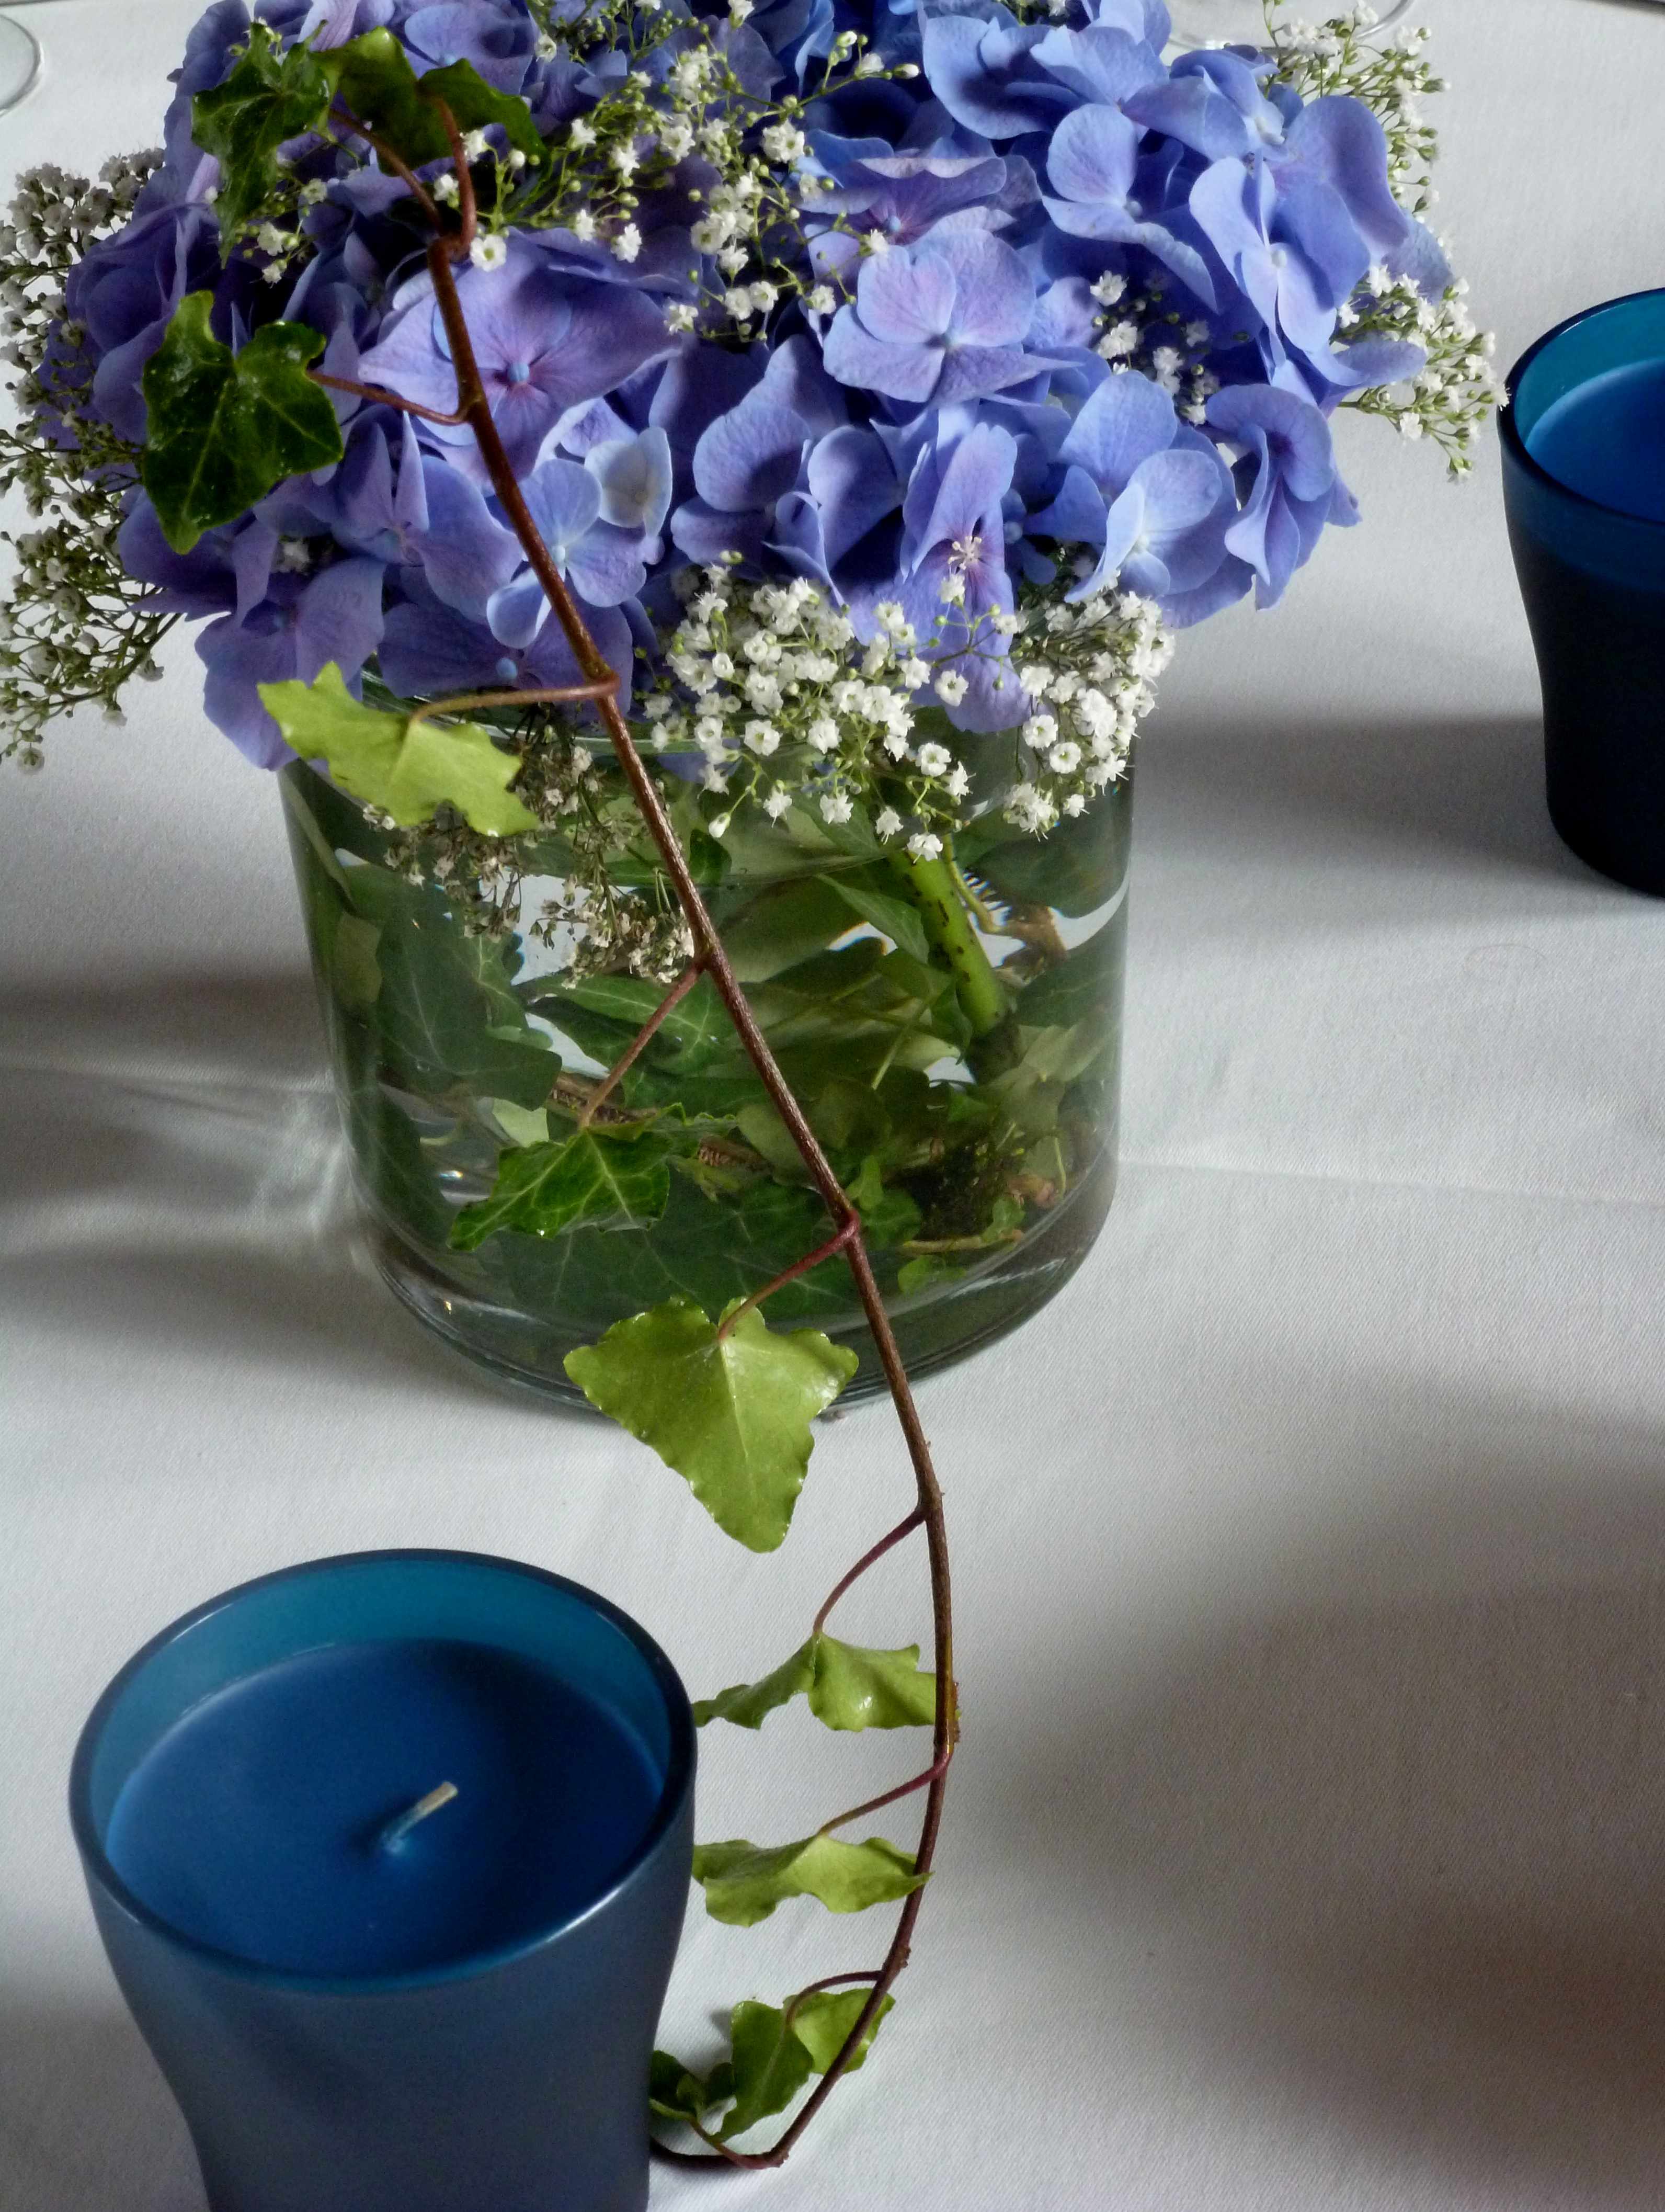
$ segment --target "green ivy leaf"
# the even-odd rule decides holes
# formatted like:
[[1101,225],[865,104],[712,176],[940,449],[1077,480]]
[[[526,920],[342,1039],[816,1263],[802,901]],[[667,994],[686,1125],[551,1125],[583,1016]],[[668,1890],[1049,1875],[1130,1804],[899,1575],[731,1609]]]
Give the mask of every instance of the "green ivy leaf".
[[650,2060],[649,2111],[668,2119],[699,2123],[715,2100],[707,2081],[668,2053],[655,2049]]
[[[558,1026],[575,1012],[617,1026],[605,1031],[576,1032],[574,1040],[587,1047],[592,1036],[610,1066],[665,1000],[665,985],[626,975],[602,975],[554,989],[542,984],[531,987],[527,994],[530,1009]],[[701,1072],[714,1061],[738,1060],[743,1052],[714,984],[704,975],[664,1020],[645,1051],[653,1065],[671,1065],[679,1076]]]
[[921,1668],[918,1644],[889,1650],[851,1646],[823,1634],[817,1639],[816,1678],[808,1695],[811,1711],[828,1727],[839,1731],[933,1725],[936,1717],[937,1680],[933,1671]]
[[454,1249],[471,1251],[502,1229],[547,1238],[579,1225],[637,1227],[658,1219],[669,1198],[668,1147],[639,1124],[578,1131],[562,1141],[550,1141],[507,1150],[500,1155],[497,1176],[490,1196],[461,1209],[448,1239]]
[[221,171],[216,209],[221,227],[222,255],[228,259],[244,225],[275,191],[280,180],[276,153],[285,142],[322,129],[331,99],[330,83],[318,58],[306,44],[284,49],[267,25],[257,21],[249,27],[247,47],[228,78],[216,88],[195,94],[191,137],[201,149],[219,158]]
[[799,2037],[786,2026],[784,2010],[755,2002],[745,2002],[734,2006],[731,2024],[732,2081],[735,2100],[719,2132],[720,2141],[729,2142],[789,2106],[811,2077],[813,2069],[810,2052]]
[[442,802],[454,806],[475,830],[495,836],[513,834],[537,827],[536,817],[507,787],[520,771],[520,757],[496,746],[486,728],[473,723],[445,725],[382,712],[360,703],[348,690],[337,665],[327,663],[312,685],[292,680],[258,686],[261,698],[294,750],[305,759],[325,759],[337,784],[408,827],[428,822]]
[[697,1726],[717,1717],[756,1730],[768,1714],[800,1694],[806,1695],[811,1711],[828,1727],[839,1731],[933,1724],[936,1710],[936,1677],[931,1671],[920,1669],[918,1645],[889,1651],[848,1645],[823,1633],[812,1638],[777,1669],[757,1683],[737,1685],[693,1707]]
[[441,896],[428,886],[416,887],[375,865],[356,865],[342,872],[347,894],[356,914],[379,928],[376,959],[381,979],[370,1030],[375,1062],[390,1081],[422,1097],[448,1101],[459,1088],[534,1109],[547,1102],[562,1063],[530,1025],[507,972],[503,948],[489,938],[469,936],[453,922]]
[[902,899],[877,893],[843,877],[829,876],[823,879],[847,907],[890,939],[894,945],[920,963],[928,963],[932,954],[930,944],[920,911]]
[[816,1639],[810,1640],[780,1667],[756,1683],[731,1686],[711,1699],[695,1702],[692,1711],[696,1726],[702,1727],[718,1718],[756,1731],[768,1715],[811,1688],[816,1674]]
[[[862,1986],[852,1990],[817,1991],[797,2001],[787,2017],[787,2008],[750,2001],[734,2007],[731,2025],[732,2057],[703,2080],[668,2053],[654,2051],[650,2073],[649,2109],[664,2118],[702,2124],[714,2107],[734,2101],[719,2132],[720,2141],[732,2141],[763,2120],[785,2111],[812,2075],[824,2075],[832,2066],[866,2008],[870,1991]],[[895,1999],[886,1995],[846,2070],[860,2070]]]
[[141,474],[169,543],[178,552],[190,552],[204,531],[236,519],[288,477],[340,460],[344,447],[329,395],[306,375],[306,368],[325,350],[324,335],[302,325],[277,322],[258,330],[236,355],[213,336],[210,323],[214,295],[202,290],[187,295],[175,310],[161,346],[145,367],[142,381],[149,421]]
[[778,1847],[761,1847],[742,1839],[696,1847],[692,1875],[705,1889],[707,1911],[712,1917],[728,1925],[750,1926],[769,1917],[781,1901],[799,1896],[813,1896],[836,1913],[853,1913],[903,1899],[929,1878],[915,1874],[912,1856],[878,1837],[852,1844],[830,1835],[819,1834]]
[[332,91],[353,114],[414,167],[444,158],[452,149],[436,106],[443,100],[462,133],[501,124],[512,145],[540,167],[549,157],[524,99],[498,91],[485,82],[468,61],[457,62],[418,79],[405,52],[390,30],[377,29],[317,57]]
[[[813,2073],[821,2075],[828,2071],[855,2027],[871,1992],[864,1986],[847,1990],[819,1990],[803,1999],[793,2013],[792,2032],[809,2051]],[[862,2039],[846,2071],[860,2070],[886,2016],[894,2009],[896,2000],[888,1995],[882,2000],[874,2020]]]
[[678,1298],[616,1324],[599,1343],[568,1354],[565,1371],[599,1409],[618,1421],[688,1480],[696,1495],[725,1531],[756,1552],[773,1551],[784,1540],[812,1447],[811,1420],[831,1403],[858,1369],[858,1356],[811,1329],[781,1335],[770,1331],[756,1308],[744,1312],[725,1338],[700,1307]]

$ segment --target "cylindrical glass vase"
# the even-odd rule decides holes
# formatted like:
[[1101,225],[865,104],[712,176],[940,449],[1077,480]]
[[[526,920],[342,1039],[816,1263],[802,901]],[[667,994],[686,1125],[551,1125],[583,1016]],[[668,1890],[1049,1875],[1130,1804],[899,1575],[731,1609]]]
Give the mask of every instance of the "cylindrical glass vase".
[[[281,772],[283,795],[343,1115],[380,1269],[403,1303],[464,1354],[538,1391],[575,1401],[564,1358],[642,1308],[682,1297],[711,1313],[761,1288],[827,1238],[830,1224],[708,980],[684,1000],[574,1146],[588,1097],[665,993],[665,982],[626,973],[588,972],[568,929],[531,922],[563,907],[558,865],[525,887],[520,927],[481,935],[467,902],[420,878],[356,803],[298,763]],[[925,1374],[1015,1328],[1053,1297],[1079,1267],[1105,1219],[1115,1180],[1131,789],[1123,782],[1039,839],[990,810],[939,860],[848,848],[806,822],[732,823],[724,840],[696,839],[703,891],[754,1012],[862,1218],[868,1249],[911,1374]],[[858,1396],[884,1382],[843,1260],[834,1258],[771,1297],[770,1322],[815,1326],[859,1353]]]

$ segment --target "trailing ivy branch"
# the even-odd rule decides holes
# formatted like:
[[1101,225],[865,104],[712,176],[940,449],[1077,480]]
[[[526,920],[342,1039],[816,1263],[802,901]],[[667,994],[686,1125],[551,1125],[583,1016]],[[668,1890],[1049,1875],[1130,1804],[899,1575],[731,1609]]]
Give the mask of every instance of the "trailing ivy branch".
[[[805,1645],[762,1681],[724,1691],[697,1715],[756,1729],[768,1711],[799,1695],[833,1729],[930,1725],[933,1759],[923,1772],[781,1845],[734,1839],[699,1846],[694,1869],[713,1917],[749,1926],[792,1896],[812,1896],[838,1913],[899,1903],[897,1926],[882,1962],[800,1990],[781,2007],[736,2006],[731,2058],[703,2080],[661,2053],[655,2060],[651,2108],[663,2120],[687,2124],[707,2148],[663,2155],[748,2168],[782,2164],[840,2078],[860,2065],[892,1999],[933,1863],[958,1723],[953,1673],[951,1577],[941,1489],[865,1243],[859,1206],[840,1183],[746,1001],[661,797],[616,700],[622,678],[599,650],[529,510],[489,409],[453,272],[478,244],[482,222],[459,116],[518,126],[465,63],[418,81],[393,41],[375,33],[320,57],[258,37],[225,86],[197,99],[198,125],[220,155],[240,234],[259,230],[282,182],[275,151],[301,131],[345,133],[372,142],[383,166],[405,179],[430,230],[425,260],[457,374],[456,420],[471,429],[494,490],[568,640],[584,681],[553,690],[475,693],[389,713],[355,699],[332,665],[314,682],[264,685],[264,703],[302,757],[325,759],[337,783],[396,825],[421,825],[444,805],[487,838],[522,831],[535,820],[512,787],[525,765],[470,715],[587,702],[599,718],[680,909],[690,957],[632,1041],[585,1102],[569,1137],[523,1152],[541,1211],[573,1222],[625,1215],[666,1171],[651,1128],[600,1118],[621,1077],[699,983],[714,988],[833,1224],[825,1242],[716,1316],[681,1298],[623,1321],[566,1364],[590,1401],[654,1448],[736,1540],[764,1552],[783,1540],[811,1449],[811,1423],[854,1375],[857,1357],[812,1329],[774,1333],[760,1310],[785,1284],[841,1254],[850,1271],[907,1443],[916,1494],[913,1510],[844,1576],[817,1613]],[[392,392],[348,384],[318,371],[322,340],[303,325],[267,324],[235,354],[210,331],[205,293],[183,301],[143,380],[150,422],[141,474],[171,543],[183,551],[293,473],[340,459],[342,441],[325,386],[357,391],[405,412],[432,414]],[[878,1559],[917,1529],[925,1533],[933,1611],[933,1667],[921,1668],[917,1647],[878,1652],[842,1644],[826,1632],[831,1609]],[[921,1832],[911,1853],[878,1837],[847,1842],[837,1831],[922,1791]],[[528,1194],[503,1185],[458,1218],[458,1242],[480,1241]],[[812,2079],[816,2086],[772,2148],[738,2150],[733,2139],[788,2106]],[[449,149],[455,191],[429,191],[414,173],[439,148]]]

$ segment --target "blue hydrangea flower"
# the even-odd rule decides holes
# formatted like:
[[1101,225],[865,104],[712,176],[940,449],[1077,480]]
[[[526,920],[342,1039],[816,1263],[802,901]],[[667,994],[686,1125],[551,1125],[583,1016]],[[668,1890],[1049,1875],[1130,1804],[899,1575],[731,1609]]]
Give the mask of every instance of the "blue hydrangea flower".
[[1021,257],[1004,241],[984,232],[938,231],[918,245],[872,256],[862,264],[854,306],[839,309],[825,340],[824,358],[828,372],[842,382],[917,405],[945,406],[1030,380],[1051,362],[1023,350],[1035,313],[1035,281]]

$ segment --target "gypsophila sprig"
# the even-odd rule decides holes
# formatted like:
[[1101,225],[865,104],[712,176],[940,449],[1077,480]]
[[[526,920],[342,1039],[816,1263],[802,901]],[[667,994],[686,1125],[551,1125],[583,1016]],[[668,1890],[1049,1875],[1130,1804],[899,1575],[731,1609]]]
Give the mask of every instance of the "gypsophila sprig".
[[1472,471],[1474,452],[1504,396],[1504,386],[1493,365],[1494,339],[1478,330],[1468,308],[1467,281],[1455,281],[1437,301],[1427,298],[1409,277],[1396,277],[1376,267],[1340,313],[1340,325],[1355,337],[1384,337],[1408,341],[1424,350],[1426,363],[1407,384],[1370,389],[1342,403],[1389,422],[1407,440],[1429,439],[1446,454],[1450,476],[1459,479]]
[[1422,116],[1419,101],[1447,88],[1422,56],[1433,33],[1426,25],[1402,25],[1378,43],[1371,38],[1380,21],[1376,8],[1364,3],[1316,24],[1286,15],[1287,0],[1266,0],[1267,33],[1277,80],[1309,101],[1335,95],[1359,100],[1378,118],[1388,140],[1389,182],[1395,194],[1413,215],[1422,216],[1437,198],[1428,176],[1438,156],[1437,132]]
[[158,605],[159,592],[126,574],[116,546],[125,495],[134,480],[137,449],[103,422],[75,415],[75,429],[58,428],[90,384],[94,365],[84,331],[67,319],[63,290],[70,271],[91,246],[124,226],[160,155],[145,155],[108,162],[96,184],[49,164],[24,174],[0,233],[0,356],[20,373],[6,389],[24,427],[0,427],[0,496],[17,489],[40,527],[21,534],[0,533],[15,555],[13,573],[0,603],[0,757],[36,769],[46,726],[81,705],[99,703],[112,723],[122,720],[121,697],[130,680],[156,676],[155,651],[179,615]]

